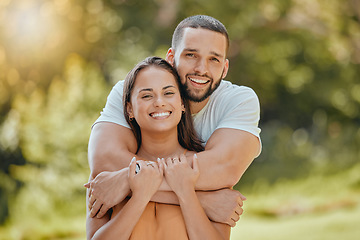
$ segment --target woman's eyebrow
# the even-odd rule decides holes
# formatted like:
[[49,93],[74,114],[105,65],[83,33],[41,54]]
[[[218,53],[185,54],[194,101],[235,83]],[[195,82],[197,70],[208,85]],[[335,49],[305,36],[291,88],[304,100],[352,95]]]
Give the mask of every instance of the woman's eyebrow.
[[174,85],[169,85],[164,87],[163,86],[163,90],[165,90],[169,88],[173,88],[171,87],[176,88]]
[[[138,91],[140,92],[138,93],[143,92],[148,92],[148,91],[152,92],[153,90],[153,88],[145,88]],[[165,90],[169,88],[177,88],[173,85],[169,85],[164,87],[161,89]]]
[[139,93],[145,91],[153,91],[153,89],[151,88],[143,88],[145,89],[141,89],[139,92]]
[[170,85],[162,88],[164,89],[162,90],[165,90],[169,88],[175,88],[175,86],[174,85]]

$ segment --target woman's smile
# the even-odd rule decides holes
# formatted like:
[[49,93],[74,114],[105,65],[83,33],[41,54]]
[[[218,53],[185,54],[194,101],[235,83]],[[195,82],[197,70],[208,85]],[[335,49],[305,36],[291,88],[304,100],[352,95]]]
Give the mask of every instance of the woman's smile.
[[164,119],[168,118],[171,114],[173,112],[169,111],[164,111],[166,112],[156,112],[150,113],[150,115],[152,118],[159,119]]

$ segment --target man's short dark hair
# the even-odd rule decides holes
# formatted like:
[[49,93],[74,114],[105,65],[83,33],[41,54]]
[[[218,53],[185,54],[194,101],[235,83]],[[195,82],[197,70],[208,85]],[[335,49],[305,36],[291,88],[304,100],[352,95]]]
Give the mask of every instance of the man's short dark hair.
[[224,25],[218,20],[212,17],[205,15],[194,15],[196,16],[191,16],[181,21],[176,28],[173,34],[172,41],[172,47],[175,51],[178,46],[181,39],[183,37],[184,29],[189,27],[192,28],[201,28],[206,29],[217,32],[223,34],[226,38],[227,43],[226,50],[228,50],[229,44],[229,38],[228,33]]

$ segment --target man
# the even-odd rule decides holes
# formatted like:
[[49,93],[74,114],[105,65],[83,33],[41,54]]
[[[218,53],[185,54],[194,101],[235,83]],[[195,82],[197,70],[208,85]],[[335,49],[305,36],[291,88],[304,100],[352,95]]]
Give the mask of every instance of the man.
[[[227,74],[229,66],[229,61],[226,57],[229,45],[229,38],[225,27],[217,20],[209,16],[197,15],[183,20],[174,31],[171,48],[167,51],[166,60],[177,69],[189,100],[195,128],[199,135],[205,142],[205,151],[198,153],[198,161],[201,174],[196,185],[199,199],[203,204],[204,209],[210,219],[234,226],[242,212],[242,195],[236,191],[228,189],[235,185],[256,156],[260,154],[261,148],[258,125],[259,117],[259,103],[256,94],[249,88],[235,85],[223,80]],[[122,80],[115,85],[108,98],[105,108],[93,127],[89,142],[89,162],[91,173],[90,179],[95,179],[85,186],[90,187],[88,196],[89,200],[90,216],[102,217],[108,209],[121,202],[130,192],[127,180],[127,166],[136,152],[137,146],[135,139],[124,118],[122,104]],[[176,198],[165,181],[164,182],[152,200],[167,203],[178,203]]]

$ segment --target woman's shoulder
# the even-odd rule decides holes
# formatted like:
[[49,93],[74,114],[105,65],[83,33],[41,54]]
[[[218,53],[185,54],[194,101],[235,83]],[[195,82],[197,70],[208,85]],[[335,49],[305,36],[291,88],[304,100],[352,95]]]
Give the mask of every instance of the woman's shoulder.
[[194,157],[192,156],[198,152],[187,150],[186,149],[184,154],[187,158],[192,157]]

